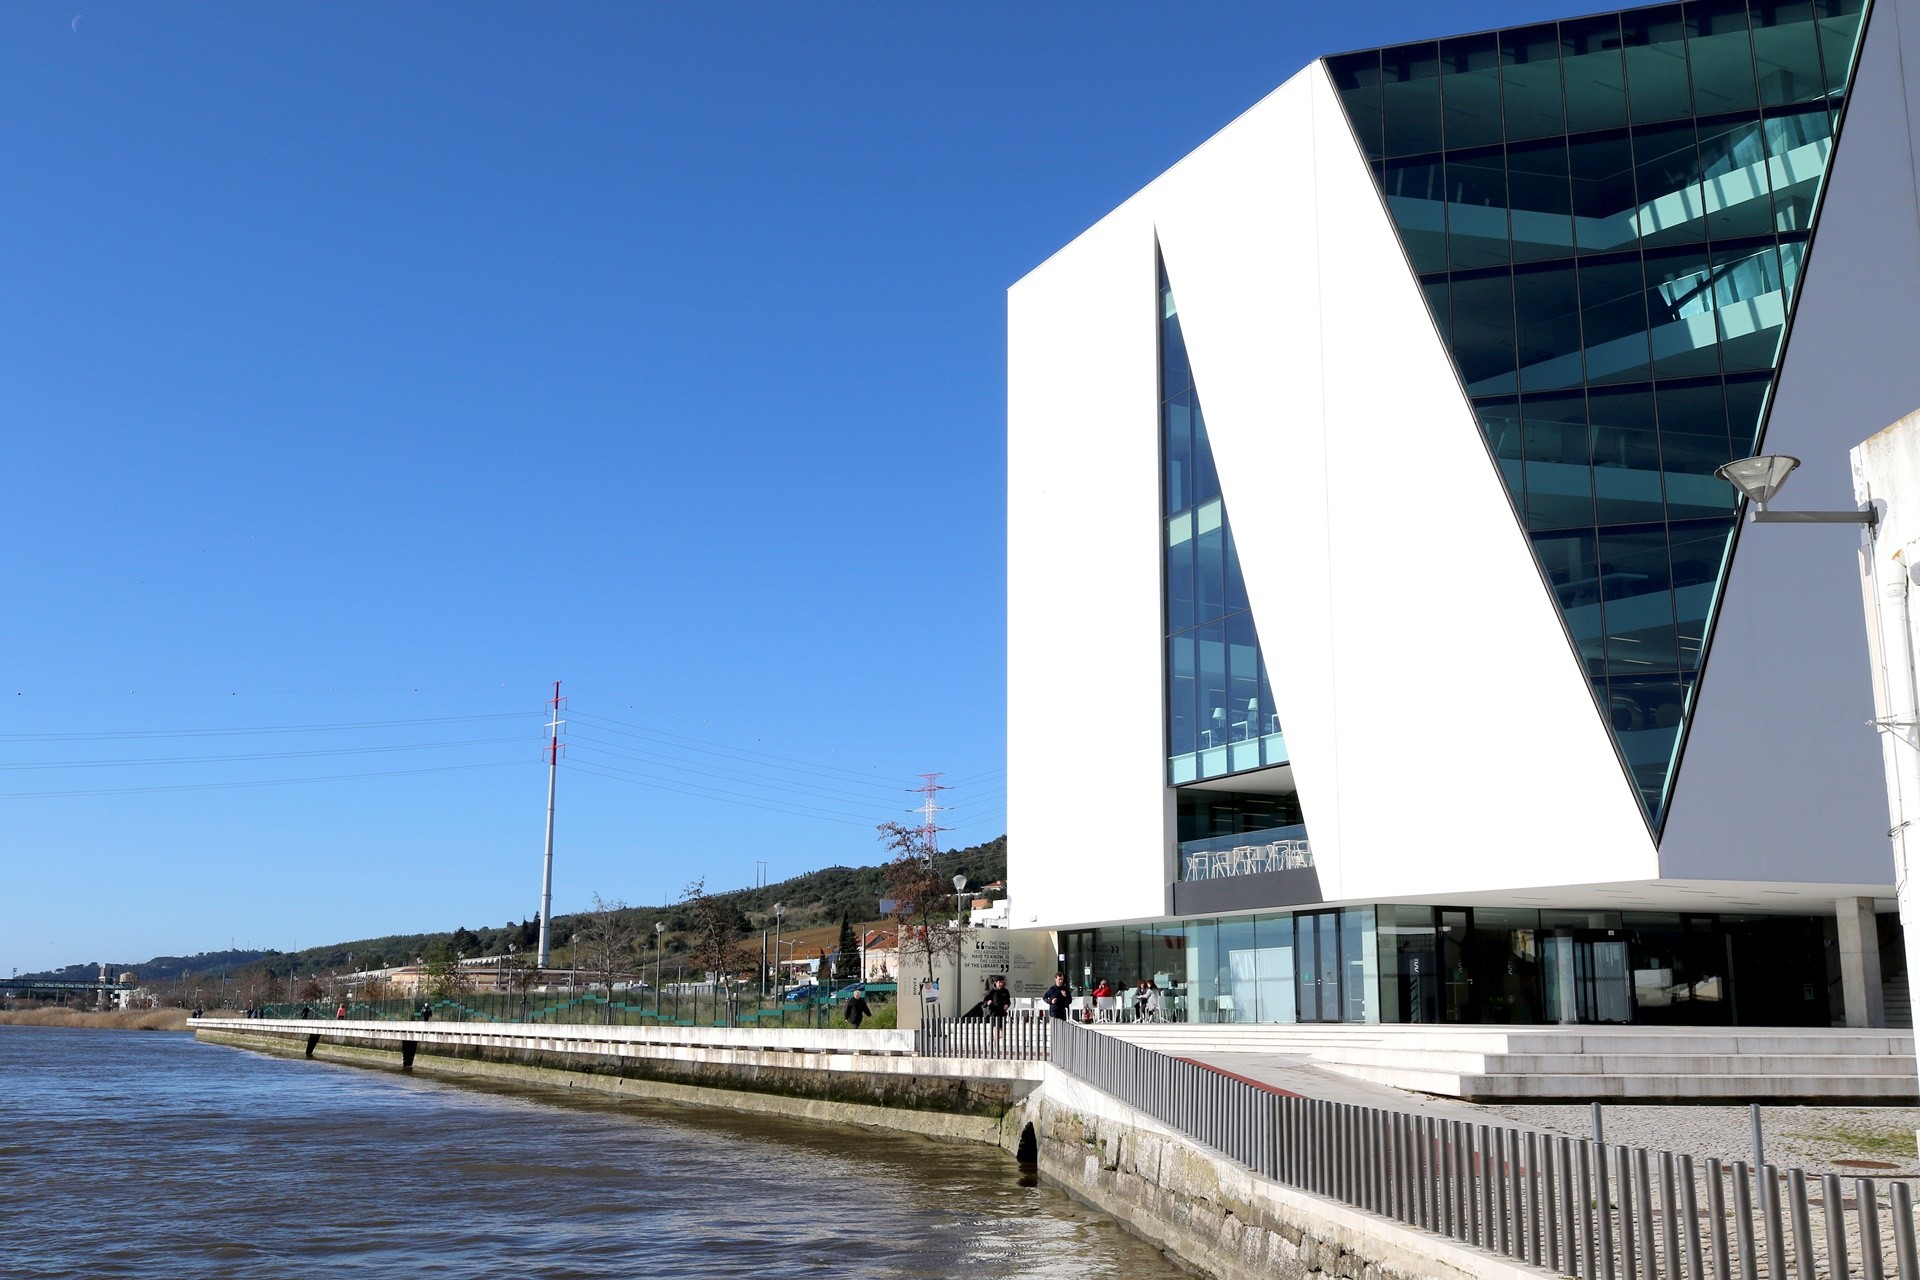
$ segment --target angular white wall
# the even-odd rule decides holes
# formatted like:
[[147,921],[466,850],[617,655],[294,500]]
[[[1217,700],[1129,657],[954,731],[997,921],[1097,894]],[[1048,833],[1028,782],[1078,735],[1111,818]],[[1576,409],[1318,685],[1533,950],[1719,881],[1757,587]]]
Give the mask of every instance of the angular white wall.
[[[1661,848],[1662,874],[1679,878],[1892,883],[1879,738],[1867,724],[1873,713],[1854,526],[1744,526],[1701,682]],[[1874,6],[1804,275],[1763,448],[1803,459],[1776,505],[1784,509],[1851,509],[1854,505],[1848,459],[1850,446],[1920,405],[1920,215],[1916,213],[1915,154],[1901,61],[1920,58],[1920,5],[1913,0],[1880,0]]]
[[[1166,264],[1328,901],[1405,899],[1684,879],[1875,885],[1888,883],[1876,742],[1866,728],[1863,631],[1843,533],[1784,527],[1745,530],[1677,787],[1664,851],[1658,850],[1333,88],[1318,64],[1302,72],[1015,286],[1009,296],[1009,831],[1015,926],[1111,923],[1166,915],[1172,804],[1165,788],[1156,245]],[[1806,278],[1768,446],[1810,458],[1788,505],[1846,505],[1845,444],[1920,403],[1920,225],[1898,65],[1901,20],[1920,43],[1919,0],[1881,0]],[[1803,685],[1772,714],[1742,693],[1749,678],[1799,668]],[[1797,797],[1791,813],[1754,797]]]

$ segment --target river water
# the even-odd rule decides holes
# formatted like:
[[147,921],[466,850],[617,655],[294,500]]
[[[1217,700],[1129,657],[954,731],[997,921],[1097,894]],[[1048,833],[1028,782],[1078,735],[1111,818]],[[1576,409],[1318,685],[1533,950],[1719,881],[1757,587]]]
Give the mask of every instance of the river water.
[[269,1057],[200,1043],[182,1033],[0,1027],[0,1277],[262,1277],[326,1275],[398,1277],[764,1277],[1169,1278],[1183,1274],[1150,1246],[1028,1176],[1000,1151],[833,1126],[523,1087],[451,1085],[398,1073]]

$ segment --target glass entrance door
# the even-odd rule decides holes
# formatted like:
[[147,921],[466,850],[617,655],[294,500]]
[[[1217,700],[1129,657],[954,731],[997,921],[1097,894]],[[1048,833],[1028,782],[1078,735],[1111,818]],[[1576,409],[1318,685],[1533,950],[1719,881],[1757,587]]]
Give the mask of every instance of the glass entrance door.
[[1625,1023],[1633,1020],[1626,940],[1615,935],[1573,930],[1556,930],[1540,952],[1545,1019],[1550,1022],[1587,1024],[1598,1023]]
[[1343,1020],[1339,912],[1329,911],[1295,916],[1298,1019],[1303,1022],[1337,1022]]

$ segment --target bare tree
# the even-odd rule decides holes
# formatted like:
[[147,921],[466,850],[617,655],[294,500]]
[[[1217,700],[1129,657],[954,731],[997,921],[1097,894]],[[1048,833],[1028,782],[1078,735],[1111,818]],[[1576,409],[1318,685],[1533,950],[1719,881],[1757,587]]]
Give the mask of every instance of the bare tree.
[[612,1019],[613,988],[617,979],[631,970],[638,956],[638,930],[635,918],[625,901],[606,902],[595,892],[592,909],[578,918],[573,937],[573,946],[576,962],[598,978],[605,988],[607,1001],[603,1011],[603,1021],[610,1024]]
[[689,944],[695,962],[708,970],[716,984],[725,986],[736,959],[733,944],[741,933],[739,912],[706,891],[704,877],[687,884],[680,901],[687,908],[689,917]]
[[932,982],[935,959],[958,955],[962,933],[947,926],[946,908],[954,895],[949,882],[942,879],[935,866],[935,848],[920,830],[889,821],[878,826],[879,839],[895,854],[885,869],[888,894],[896,904],[903,961],[908,940],[924,948],[928,982]]

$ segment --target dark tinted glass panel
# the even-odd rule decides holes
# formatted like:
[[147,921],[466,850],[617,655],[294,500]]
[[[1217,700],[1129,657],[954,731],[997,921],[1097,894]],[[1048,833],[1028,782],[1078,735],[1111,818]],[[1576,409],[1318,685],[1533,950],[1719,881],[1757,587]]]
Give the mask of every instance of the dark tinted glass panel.
[[1448,202],[1447,207],[1449,262],[1454,271],[1506,265],[1510,258],[1509,209],[1506,168],[1503,153],[1496,147],[1449,158],[1444,171]]
[[1505,272],[1477,278],[1452,281],[1452,343],[1456,366],[1471,395],[1510,393],[1517,389],[1511,278]]
[[[1386,197],[1401,238],[1416,273],[1423,274],[1446,271],[1447,265],[1447,210],[1445,166],[1437,156],[1386,162],[1383,181]],[[1505,210],[1499,210],[1503,223]]]
[[1579,387],[1583,382],[1580,305],[1575,267],[1569,262],[1532,267],[1514,274],[1514,294],[1521,391],[1534,392]]
[[1384,50],[1382,96],[1385,155],[1392,156],[1422,154],[1440,150],[1442,117],[1437,43]]
[[1686,7],[1688,52],[1693,74],[1694,103],[1697,113],[1703,117],[1755,109],[1758,101],[1745,0],[1690,0]]
[[1510,148],[1506,156],[1513,258],[1517,263],[1566,257],[1574,251],[1572,198],[1568,169],[1568,152],[1564,139],[1552,137]]
[[1775,226],[1763,122],[1756,116],[1701,124],[1698,139],[1706,230],[1709,238],[1726,239],[1768,235]]
[[1649,817],[1657,825],[1737,518],[1734,491],[1712,474],[1725,460],[1761,451],[1760,432],[1784,337],[1865,15],[1862,0],[1688,0],[1684,2],[1349,56],[1329,63],[1359,132],[1368,133],[1375,100],[1367,76],[1378,70],[1383,194],[1508,490]]
[[1570,139],[1569,148],[1570,185],[1579,251],[1584,254],[1612,252],[1634,247],[1636,202],[1633,157],[1630,136],[1623,130]]
[[1490,34],[1441,42],[1440,59],[1443,70],[1441,85],[1444,109],[1443,142],[1449,150],[1500,144],[1503,136],[1498,41]]
[[1774,3],[1769,0],[1753,0],[1750,10],[1760,104],[1765,107],[1824,101],[1828,96],[1811,3]]
[[1505,32],[1500,36],[1505,137],[1509,144],[1525,140],[1560,136],[1565,130],[1565,114],[1562,103],[1558,29],[1553,24]]
[[1622,126],[1627,123],[1626,88],[1619,15],[1604,16],[1561,23],[1563,79],[1568,133],[1579,133]]
[[1644,247],[1697,242],[1705,238],[1704,198],[1701,165],[1693,123],[1689,120],[1674,123],[1637,127],[1632,131],[1639,239]]
[[1637,124],[1686,119],[1693,115],[1683,16],[1679,5],[1628,11],[1622,17],[1630,118]]

